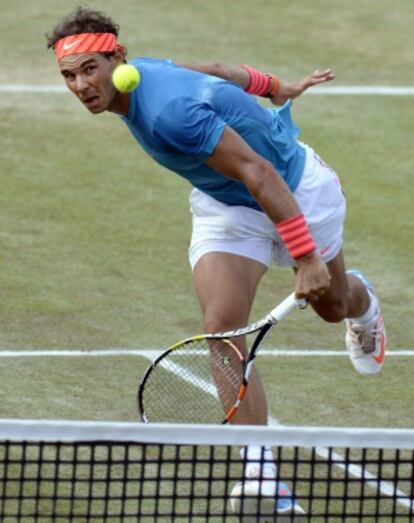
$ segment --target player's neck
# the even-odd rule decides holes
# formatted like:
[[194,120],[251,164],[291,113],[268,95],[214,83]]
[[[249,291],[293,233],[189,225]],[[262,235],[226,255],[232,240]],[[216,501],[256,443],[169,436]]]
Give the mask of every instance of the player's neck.
[[130,101],[130,97],[129,93],[117,93],[107,110],[111,112],[125,116],[127,116],[129,112]]

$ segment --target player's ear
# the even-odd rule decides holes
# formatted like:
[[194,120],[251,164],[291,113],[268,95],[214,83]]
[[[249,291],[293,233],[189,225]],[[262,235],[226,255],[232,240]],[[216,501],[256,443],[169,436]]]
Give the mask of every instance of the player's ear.
[[126,62],[126,50],[124,47],[120,46],[118,46],[115,50],[113,55],[116,65],[119,65]]

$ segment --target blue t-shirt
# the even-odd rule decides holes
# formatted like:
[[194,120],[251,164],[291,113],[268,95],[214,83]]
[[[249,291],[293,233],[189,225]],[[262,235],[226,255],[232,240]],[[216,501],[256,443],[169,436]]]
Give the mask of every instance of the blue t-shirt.
[[279,109],[274,108],[268,109],[259,105],[254,97],[245,93],[237,84],[177,66],[171,61],[146,58],[138,58],[130,61],[141,73],[141,83],[131,94],[129,112],[123,119],[142,148],[158,163],[184,177],[194,186],[221,202],[231,205],[240,205],[262,210],[243,183],[224,176],[205,163],[218,144],[226,126],[231,127],[260,155],[272,163],[276,170],[284,179],[292,192],[296,189],[303,173],[306,153],[297,140],[299,130],[291,119],[289,102]]

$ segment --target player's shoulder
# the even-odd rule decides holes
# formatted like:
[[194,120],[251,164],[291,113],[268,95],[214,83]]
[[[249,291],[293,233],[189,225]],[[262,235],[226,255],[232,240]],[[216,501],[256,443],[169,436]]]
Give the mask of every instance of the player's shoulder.
[[159,104],[167,101],[172,97],[182,95],[186,90],[191,91],[190,87],[186,83],[181,72],[181,68],[176,65],[172,60],[155,58],[139,57],[128,62],[137,68],[141,75],[141,96],[147,96],[149,101],[155,101]]
[[141,72],[141,83],[136,93],[137,105],[144,116],[152,122],[152,126],[156,129],[162,128],[165,132],[176,133],[190,125],[196,125],[202,113],[209,109],[211,104],[211,90],[207,87],[218,79],[204,75],[177,65],[172,60],[143,57],[128,61]]
[[170,59],[157,58],[147,57],[137,57],[130,60],[129,59],[129,63],[133,65],[142,71],[155,72],[164,70],[169,69],[173,69],[177,68],[177,67],[174,61]]

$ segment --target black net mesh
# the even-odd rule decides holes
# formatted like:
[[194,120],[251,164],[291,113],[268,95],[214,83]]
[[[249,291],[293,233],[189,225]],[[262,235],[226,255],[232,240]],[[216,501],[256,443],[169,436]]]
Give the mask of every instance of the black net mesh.
[[294,515],[292,507],[282,512],[277,507],[280,498],[287,494],[283,489],[276,490],[270,500],[259,491],[251,492],[259,483],[250,480],[250,489],[236,488],[243,479],[245,463],[240,457],[239,447],[213,442],[207,445],[187,445],[107,441],[37,442],[2,440],[0,444],[0,519],[1,523],[92,522],[193,522],[308,522],[414,522],[414,451],[405,449],[334,448],[274,446],[273,452],[277,469],[277,481],[286,485],[303,514]]

